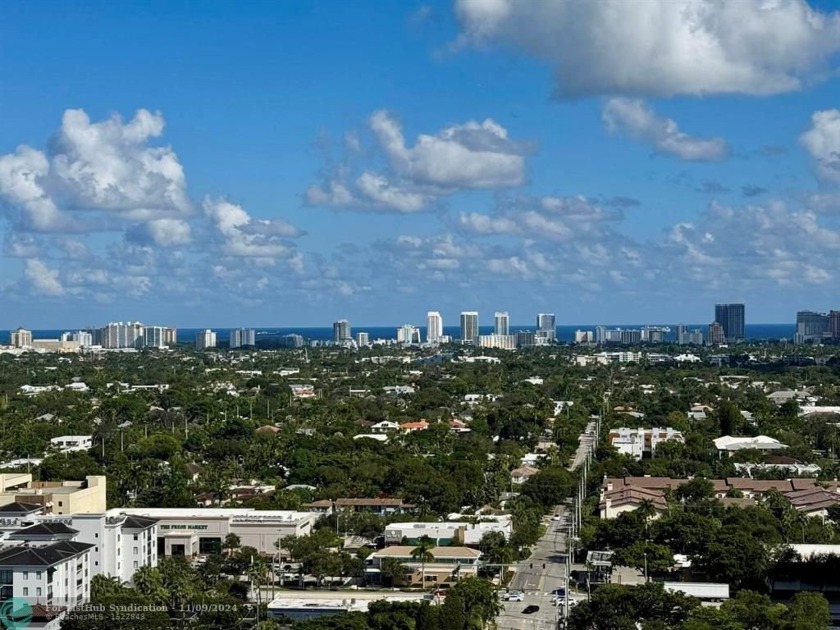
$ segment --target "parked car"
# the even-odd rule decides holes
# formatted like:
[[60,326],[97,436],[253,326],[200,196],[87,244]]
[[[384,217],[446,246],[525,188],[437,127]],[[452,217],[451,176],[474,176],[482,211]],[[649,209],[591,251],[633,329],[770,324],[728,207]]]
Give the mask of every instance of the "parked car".
[[535,613],[539,611],[539,606],[534,605],[530,605],[523,609],[523,614],[531,614]]
[[517,591],[511,591],[506,593],[503,598],[505,601],[520,602],[524,601],[524,593]]

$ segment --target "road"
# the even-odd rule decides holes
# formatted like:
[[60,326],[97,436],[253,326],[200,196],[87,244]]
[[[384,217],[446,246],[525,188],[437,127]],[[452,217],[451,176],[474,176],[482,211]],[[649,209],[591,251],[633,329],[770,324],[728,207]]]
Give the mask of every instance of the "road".
[[[524,595],[524,602],[503,602],[504,610],[497,619],[498,630],[553,630],[556,626],[558,616],[562,610],[554,605],[551,600],[551,593],[555,588],[565,587],[565,537],[564,532],[568,526],[566,521],[549,521],[546,525],[546,533],[535,546],[531,557],[522,564],[526,565],[519,569],[511,581],[510,590],[522,591]],[[524,615],[523,610],[531,605],[539,606],[539,612]],[[557,510],[562,513],[562,507]],[[570,591],[570,597],[574,597]]]
[[594,450],[594,446],[596,423],[593,421],[588,423],[584,431],[579,438],[579,445],[569,467],[569,471],[574,471],[583,465],[589,452]]

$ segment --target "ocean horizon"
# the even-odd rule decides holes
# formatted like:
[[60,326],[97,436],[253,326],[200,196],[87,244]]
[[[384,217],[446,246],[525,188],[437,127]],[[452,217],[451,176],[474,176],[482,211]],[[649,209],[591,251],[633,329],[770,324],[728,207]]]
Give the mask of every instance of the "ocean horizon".
[[[331,340],[333,336],[333,327],[255,327],[246,327],[255,330],[258,339],[269,339],[291,334],[299,334],[307,340],[318,341]],[[607,328],[638,329],[644,326],[662,326],[671,328],[671,332],[665,335],[665,341],[676,341],[676,331],[678,324],[582,324],[556,326],[557,341],[572,342],[576,330],[595,330],[596,326],[606,326]],[[745,335],[748,340],[792,340],[796,329],[795,324],[745,324]],[[371,340],[380,339],[394,339],[400,325],[388,326],[350,326],[353,336],[358,332],[367,332]],[[65,332],[72,332],[80,329],[69,328],[65,329],[32,329],[34,339],[57,339]],[[177,329],[178,342],[185,343],[193,341],[196,334],[209,327]],[[209,328],[217,333],[217,342],[229,342],[230,331],[237,328]],[[444,326],[443,333],[456,338],[460,335],[460,326]],[[533,325],[510,325],[510,333],[522,330],[533,331],[537,328]],[[700,329],[706,335],[709,324],[683,324],[690,330]],[[0,344],[8,344],[10,339],[10,330],[0,330]],[[479,327],[479,334],[492,334],[495,328],[491,325]],[[418,326],[424,340],[426,335],[426,326]]]

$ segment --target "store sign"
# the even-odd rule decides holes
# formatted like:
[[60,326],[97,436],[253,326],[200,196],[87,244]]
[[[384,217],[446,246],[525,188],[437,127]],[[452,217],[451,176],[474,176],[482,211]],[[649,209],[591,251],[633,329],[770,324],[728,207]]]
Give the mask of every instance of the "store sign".
[[173,530],[208,530],[208,525],[192,524],[168,524],[170,525],[165,524],[159,525],[160,529]]

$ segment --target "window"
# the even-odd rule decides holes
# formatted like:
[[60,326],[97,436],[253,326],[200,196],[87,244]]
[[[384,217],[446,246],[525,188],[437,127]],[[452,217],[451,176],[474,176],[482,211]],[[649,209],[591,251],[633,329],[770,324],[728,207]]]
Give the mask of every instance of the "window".
[[138,535],[136,534],[133,535],[133,540],[136,541],[138,540]]
[[58,507],[62,507],[63,505],[62,501],[58,501]]
[[139,549],[136,545],[134,548],[133,546],[133,555],[138,555],[139,551]]
[[36,578],[37,580],[41,580],[42,578],[42,573],[41,571],[37,571],[36,574]]
[[23,579],[29,579],[29,572],[27,571],[23,571]]
[[97,533],[95,533],[95,538],[98,538],[99,536],[99,534]]
[[28,587],[24,587],[22,591],[24,597],[28,597],[29,593],[29,589]]
[[137,569],[138,567],[138,561],[134,561],[133,564],[133,568]]
[[36,590],[36,597],[41,597],[42,595],[42,589],[41,587],[37,587]]
[[94,562],[95,566],[99,567],[97,566],[99,566],[99,562],[97,561]]

